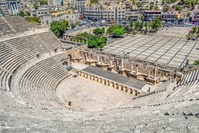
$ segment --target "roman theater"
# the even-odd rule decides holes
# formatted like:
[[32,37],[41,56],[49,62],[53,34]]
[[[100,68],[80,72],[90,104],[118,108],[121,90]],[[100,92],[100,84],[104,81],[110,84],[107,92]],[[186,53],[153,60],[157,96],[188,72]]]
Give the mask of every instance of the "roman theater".
[[[172,29],[171,33],[164,34],[160,33],[152,35],[147,34],[127,35],[123,38],[107,44],[104,48],[98,49],[91,49],[87,48],[87,41],[85,38],[84,43],[77,42],[75,35],[66,35],[60,40],[46,27],[26,22],[23,18],[15,16],[0,17],[0,122],[0,132],[5,133],[39,132],[66,133],[168,133],[198,133],[199,129],[199,68],[193,65],[194,61],[199,59],[199,42],[186,39],[183,35],[179,35],[182,30],[176,29]],[[63,39],[65,43],[59,41]]]

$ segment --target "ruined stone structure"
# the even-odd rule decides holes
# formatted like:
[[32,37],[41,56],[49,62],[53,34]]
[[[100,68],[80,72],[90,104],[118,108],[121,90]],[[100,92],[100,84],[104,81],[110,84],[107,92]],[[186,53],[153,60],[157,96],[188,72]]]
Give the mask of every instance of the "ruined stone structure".
[[[148,133],[155,132],[172,133],[185,132],[198,133],[199,129],[199,114],[198,110],[199,106],[199,71],[198,67],[191,69],[180,77],[177,70],[164,69],[160,66],[132,59],[127,56],[122,56],[110,55],[86,49],[84,46],[67,51],[63,47],[61,42],[49,31],[42,28],[29,30],[26,26],[28,22],[13,23],[9,23],[9,19],[17,21],[13,15],[11,18],[0,18],[0,26],[7,25],[4,27],[0,27],[2,33],[0,36],[0,132],[21,132],[41,132],[64,133],[104,133],[108,132],[129,133],[139,133],[143,132]],[[62,92],[61,94],[64,98],[62,103],[56,92],[60,83],[69,80],[74,81],[72,85],[67,81],[68,86],[60,91],[67,93],[70,86],[71,93],[76,94],[80,99],[78,104],[82,104],[82,101],[86,101],[91,95],[86,94],[88,87],[92,93],[92,101],[95,101],[97,95],[102,101],[107,93],[103,93],[109,91],[111,95],[106,97],[105,102],[110,108],[97,111],[95,110],[101,102],[94,103],[92,111],[77,110],[73,107],[78,105],[73,100],[69,99]],[[97,66],[96,68],[106,73],[120,73],[116,76],[124,75],[125,78],[132,77],[143,80],[156,85],[156,91],[150,93],[142,94],[140,90],[128,85],[126,79],[122,84],[101,76],[90,73],[87,68]],[[78,64],[90,64],[85,69],[77,70],[68,70],[68,67],[75,62],[81,62]],[[84,84],[88,84],[87,89],[83,88],[83,95],[80,96],[79,90],[75,88],[74,84],[79,88]],[[158,83],[163,75],[168,77],[172,81],[167,81]],[[111,106],[109,100],[116,101],[117,106]],[[180,78],[177,83],[172,83],[176,78]],[[84,82],[76,83],[78,78]],[[96,83],[99,88],[94,91]],[[119,99],[116,94],[122,94]],[[92,80],[92,84],[86,83]],[[129,101],[125,101],[127,96]],[[197,54],[189,56],[197,56]],[[112,100],[113,95],[116,95]],[[124,98],[122,102],[121,98]]]
[[88,43],[88,39],[83,37],[74,36],[70,35],[64,35],[63,38],[63,40],[70,42],[72,42],[83,45],[87,45]]
[[158,83],[163,76],[165,76],[174,81],[175,80],[179,79],[181,75],[180,75],[175,72],[171,70],[162,69],[160,65],[160,67],[154,64],[147,62],[140,62],[137,60],[130,59],[129,57],[124,57],[113,55],[101,53],[99,51],[95,51],[84,48],[80,48],[78,49],[74,49],[68,52],[69,57],[71,62],[79,62],[91,65],[96,66],[104,70],[115,72],[121,74],[125,76],[130,77],[136,78],[140,80],[146,81],[150,84],[154,84]]
[[86,78],[90,79],[103,84],[114,88],[128,93],[133,95],[134,96],[139,96],[141,91],[137,89],[136,91],[134,88],[133,88],[126,85],[117,83],[109,79],[106,79],[102,77],[100,77],[96,75],[92,74],[82,71],[78,71],[77,73],[79,73],[77,74]]

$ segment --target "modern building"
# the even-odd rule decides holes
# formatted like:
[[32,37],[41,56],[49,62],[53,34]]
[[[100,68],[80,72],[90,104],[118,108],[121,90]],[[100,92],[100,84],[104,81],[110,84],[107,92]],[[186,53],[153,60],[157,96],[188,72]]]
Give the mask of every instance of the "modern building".
[[42,17],[40,16],[49,15],[50,14],[49,9],[50,8],[46,5],[42,5],[42,6],[37,9],[38,10],[34,9],[31,9],[30,12],[31,16]]
[[84,11],[84,18],[89,20],[98,21],[103,21],[101,20],[108,22],[113,22],[117,23],[121,21],[128,20],[131,18],[131,11],[130,9],[126,7],[125,3],[117,3],[111,2],[113,3],[105,4],[97,4],[89,6],[90,5],[85,6]]
[[74,24],[78,22],[79,20],[79,14],[75,12],[67,12],[67,13],[56,15],[58,16],[48,15],[44,15],[40,17],[41,23],[49,27],[50,27],[50,24],[54,21],[60,21],[64,20],[68,21],[68,24],[71,25],[73,23]]
[[52,7],[57,5],[57,0],[48,0],[48,4],[51,8]]
[[154,4],[154,5],[158,6],[162,4],[162,0],[147,0],[150,4]]
[[141,15],[138,9],[131,9],[131,13],[130,18],[132,20],[138,20],[139,19]]
[[2,11],[3,14],[6,15],[16,15],[21,9],[21,7],[20,0],[0,0],[0,7]]
[[149,21],[157,18],[161,18],[162,12],[163,11],[155,10],[145,10],[143,13],[144,18],[145,20],[149,20]]
[[192,18],[191,16],[191,22],[194,24],[199,25],[199,12],[196,12],[193,16]]
[[77,9],[79,13],[83,15],[84,13],[84,8],[86,4],[86,0],[75,0],[75,8]]
[[169,12],[162,12],[161,19],[165,21],[175,22],[176,21],[176,17],[177,18],[181,15],[177,12],[171,12],[167,11]]
[[162,4],[162,0],[138,0],[135,2],[139,3],[137,2],[141,2],[144,3],[142,2],[152,4],[158,6]]
[[75,6],[75,0],[63,0],[63,6],[66,8],[74,8]]

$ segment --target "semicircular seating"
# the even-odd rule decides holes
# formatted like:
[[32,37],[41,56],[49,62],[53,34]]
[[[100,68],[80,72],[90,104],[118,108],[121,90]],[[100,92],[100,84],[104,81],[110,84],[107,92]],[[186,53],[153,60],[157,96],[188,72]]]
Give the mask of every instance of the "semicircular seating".
[[[18,94],[25,99],[26,102],[32,105],[44,108],[53,106],[60,107],[60,106],[56,101],[55,103],[56,98],[54,94],[53,94],[56,86],[59,82],[67,76],[67,72],[59,61],[65,59],[66,59],[66,55],[61,52],[56,50],[56,54],[54,49],[62,49],[62,44],[57,40],[53,41],[45,39],[48,35],[53,40],[56,37],[50,32],[45,32],[37,34],[21,37],[15,38],[0,42],[0,82],[1,80],[0,89],[11,91],[9,90],[15,89],[15,85],[13,89],[11,86],[12,81],[16,77],[20,79],[18,86]],[[20,77],[16,73],[22,69],[24,64],[31,64],[32,62],[32,66]],[[40,62],[34,63],[35,60],[42,60],[36,58],[38,53],[42,55],[45,54],[45,59]],[[57,56],[52,56],[55,55]]]
[[56,55],[56,57],[51,57],[37,63],[28,69],[21,77],[19,83],[19,90],[22,95],[22,96],[26,101],[32,105],[35,105],[36,107],[47,108],[53,107],[56,108],[57,104],[56,98],[54,93],[56,88],[56,86],[60,81],[68,76],[68,74],[67,72],[62,66],[59,62],[58,58],[63,56],[63,54],[58,54],[60,55]]

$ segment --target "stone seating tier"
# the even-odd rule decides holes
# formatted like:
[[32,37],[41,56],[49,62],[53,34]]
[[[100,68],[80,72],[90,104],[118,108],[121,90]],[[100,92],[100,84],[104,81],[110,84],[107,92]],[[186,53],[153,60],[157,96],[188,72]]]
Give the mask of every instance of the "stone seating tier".
[[1,35],[5,35],[11,33],[12,33],[12,31],[6,22],[0,17],[0,37]]
[[[48,108],[55,107],[53,108],[61,107],[61,106],[57,104],[55,94],[54,95],[55,88],[59,81],[66,77],[68,73],[67,73],[66,69],[65,71],[59,62],[60,61],[55,60],[54,57],[53,57],[46,59],[36,64],[27,70],[22,76],[19,83],[19,90],[17,90],[21,93],[24,100],[28,99],[28,102],[32,105],[40,108],[43,107]],[[60,57],[63,57],[62,53],[61,55],[60,53]],[[56,56],[56,58],[59,58],[59,56]]]
[[180,86],[186,84],[190,82],[192,82],[199,79],[199,70],[198,69],[193,71],[192,71],[187,74],[183,75],[183,76],[178,84],[178,86]]
[[5,16],[4,18],[12,27],[16,32],[20,32],[27,31],[27,30],[33,28],[38,26],[32,23],[27,22],[25,19],[25,18],[18,16]]
[[60,42],[56,40],[58,39],[54,36],[56,35],[54,35],[50,32],[42,32],[44,33],[39,33],[37,34],[38,38],[45,42],[46,45],[47,43],[46,47],[48,47],[48,49],[52,50],[58,48],[62,48],[62,46]]

